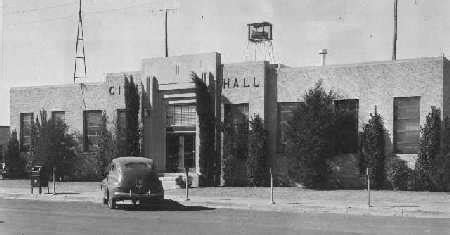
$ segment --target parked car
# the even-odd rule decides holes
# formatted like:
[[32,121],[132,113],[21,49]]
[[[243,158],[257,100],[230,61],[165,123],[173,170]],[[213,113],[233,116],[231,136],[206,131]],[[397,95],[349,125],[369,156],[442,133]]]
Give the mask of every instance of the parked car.
[[106,176],[101,185],[104,196],[103,203],[108,205],[108,208],[115,209],[117,201],[131,200],[134,206],[139,200],[139,205],[161,201],[164,199],[164,191],[162,185],[154,168],[153,161],[150,159],[142,157],[120,157],[112,160],[106,171]]

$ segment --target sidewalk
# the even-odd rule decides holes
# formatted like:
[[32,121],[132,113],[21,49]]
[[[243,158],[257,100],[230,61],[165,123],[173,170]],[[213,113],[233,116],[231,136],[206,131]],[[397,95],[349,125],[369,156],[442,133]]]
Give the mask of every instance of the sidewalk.
[[[247,209],[253,210],[304,213],[334,213],[346,215],[368,215],[449,218],[450,218],[450,193],[378,191],[373,191],[371,195],[371,208],[367,204],[367,191],[361,190],[344,190],[322,191],[308,190],[292,187],[274,187],[274,198],[275,204],[270,204],[270,188],[234,187],[209,187],[189,189],[189,201],[185,201],[185,189],[179,189],[166,190],[165,198],[177,201],[187,206],[202,206],[218,208]],[[31,195],[28,180],[0,180],[0,198],[58,201],[87,201],[101,204],[102,198],[99,182],[72,182],[56,183],[57,195],[47,194],[47,188],[43,188],[43,194],[38,195],[35,187],[35,194]]]

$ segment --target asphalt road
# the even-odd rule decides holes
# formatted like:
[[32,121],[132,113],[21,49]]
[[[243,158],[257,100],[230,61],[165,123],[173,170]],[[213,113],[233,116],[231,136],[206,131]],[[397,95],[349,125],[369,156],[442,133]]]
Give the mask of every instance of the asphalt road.
[[14,200],[0,199],[0,234],[450,234],[450,219],[436,219],[393,217],[351,216],[332,214],[299,214],[276,212],[267,212],[208,208],[204,207],[186,207],[173,201],[167,201],[165,205],[140,209],[135,209],[130,206],[124,206],[115,210],[111,210],[99,204],[84,202],[56,202],[24,200]]

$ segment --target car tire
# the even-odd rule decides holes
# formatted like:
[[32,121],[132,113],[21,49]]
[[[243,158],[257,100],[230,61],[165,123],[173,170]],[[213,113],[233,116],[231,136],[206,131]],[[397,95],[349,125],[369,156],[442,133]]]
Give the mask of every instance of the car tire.
[[117,207],[116,203],[116,199],[110,198],[109,197],[108,203],[108,207],[111,209],[116,209]]

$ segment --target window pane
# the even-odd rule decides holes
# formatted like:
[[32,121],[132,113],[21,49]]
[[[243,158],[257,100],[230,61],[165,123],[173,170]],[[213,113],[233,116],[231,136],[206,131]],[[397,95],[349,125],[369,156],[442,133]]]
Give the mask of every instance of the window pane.
[[28,151],[30,147],[31,143],[31,131],[32,127],[33,113],[21,113],[20,116],[20,123],[21,129],[20,138],[20,142],[22,149],[22,151]]
[[301,102],[282,102],[278,103],[278,139],[278,152],[285,152],[285,148],[287,143],[287,138],[286,134],[289,126],[288,121],[292,118],[293,114],[293,111],[298,107]]
[[335,100],[335,109],[337,114],[337,122],[338,130],[336,142],[336,149],[338,153],[353,153],[357,152],[358,148],[358,113],[359,99],[346,99],[342,100]]
[[85,127],[84,134],[85,132],[85,149],[89,151],[93,151],[93,150],[97,149],[98,145],[99,138],[101,130],[102,118],[102,111],[85,111],[84,119]]
[[55,120],[60,120],[64,122],[65,120],[65,112],[63,111],[53,111],[52,114],[52,119]]
[[245,159],[248,154],[248,136],[249,128],[248,117],[249,107],[247,102],[242,104],[225,104],[225,110],[224,116],[225,120],[225,125],[227,129],[227,133],[225,137],[227,142],[232,141],[233,145],[233,150],[238,157]]
[[196,109],[195,105],[169,105],[167,109],[167,115],[166,117],[168,126],[195,126],[197,117]]
[[394,147],[396,153],[418,153],[418,146],[420,126],[420,97],[395,97],[394,100]]

